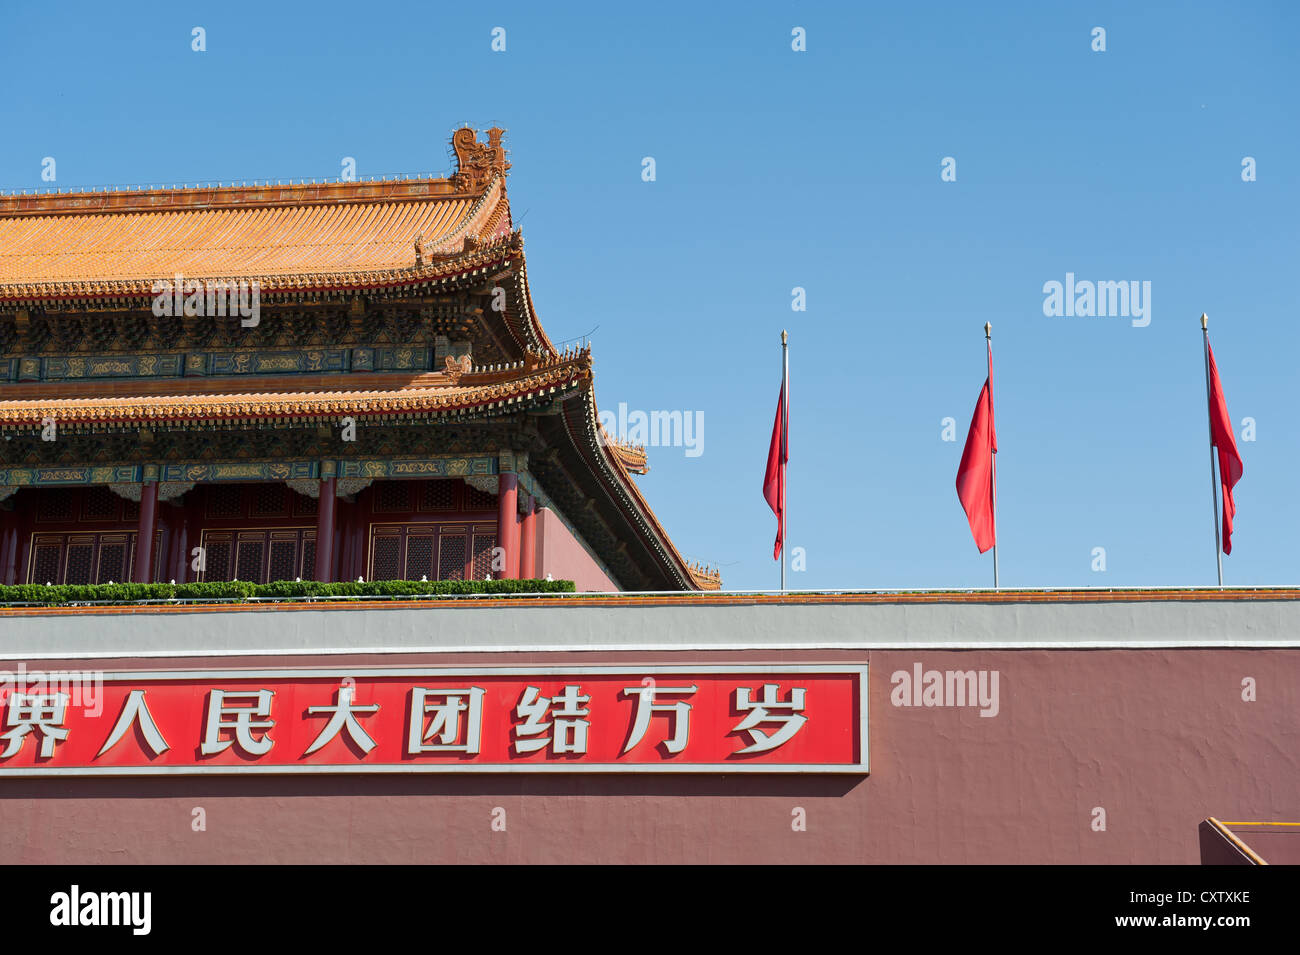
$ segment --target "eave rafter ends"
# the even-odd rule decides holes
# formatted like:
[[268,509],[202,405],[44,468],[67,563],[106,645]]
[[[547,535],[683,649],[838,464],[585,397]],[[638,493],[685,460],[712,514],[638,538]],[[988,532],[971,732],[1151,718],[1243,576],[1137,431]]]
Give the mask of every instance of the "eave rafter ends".
[[562,400],[592,385],[590,350],[575,348],[556,356],[530,355],[527,359],[511,363],[470,368],[469,372],[441,376],[442,382],[431,386],[388,390],[144,396],[129,398],[82,398],[0,401],[0,427],[20,431],[37,431],[50,420],[75,430],[134,430],[151,423],[218,425],[237,423],[254,424],[293,419],[301,423],[331,423],[344,416],[375,420],[396,416],[432,417],[449,414],[486,414],[512,411],[533,402]]
[[626,472],[643,475],[648,473],[649,467],[645,446],[621,443],[601,426],[600,430],[601,442],[610,448],[615,458]]

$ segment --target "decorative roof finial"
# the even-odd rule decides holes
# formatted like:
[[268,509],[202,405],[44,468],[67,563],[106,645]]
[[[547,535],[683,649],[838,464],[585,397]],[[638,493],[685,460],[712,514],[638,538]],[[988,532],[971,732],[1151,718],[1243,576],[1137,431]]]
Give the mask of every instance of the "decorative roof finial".
[[486,144],[479,142],[475,130],[466,125],[453,132],[451,143],[457,157],[457,171],[452,179],[458,189],[469,192],[481,192],[486,184],[498,175],[504,175],[512,167],[506,158],[506,152],[502,144],[505,130],[499,127],[488,129],[488,140]]

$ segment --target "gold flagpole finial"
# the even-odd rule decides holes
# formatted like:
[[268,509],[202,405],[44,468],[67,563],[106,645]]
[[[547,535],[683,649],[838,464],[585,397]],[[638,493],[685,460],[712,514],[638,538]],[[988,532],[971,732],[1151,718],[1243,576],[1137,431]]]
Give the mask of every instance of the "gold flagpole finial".
[[787,344],[788,335],[787,331],[783,329],[782,334],[782,344],[785,345]]
[[1201,324],[1203,331],[1207,330],[1208,326],[1208,319],[1206,313],[1203,313],[1200,318]]
[[986,339],[991,339],[991,323],[986,321],[984,328],[986,335]]

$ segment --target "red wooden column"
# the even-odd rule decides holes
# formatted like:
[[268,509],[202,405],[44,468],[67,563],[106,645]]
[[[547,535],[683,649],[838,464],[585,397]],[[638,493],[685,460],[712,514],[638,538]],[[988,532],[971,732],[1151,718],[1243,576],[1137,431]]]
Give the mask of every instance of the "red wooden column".
[[336,516],[336,523],[339,529],[338,579],[342,581],[353,581],[363,574],[354,571],[353,527],[355,523],[355,503],[351,503],[344,499],[338,503],[338,512]]
[[6,585],[15,583],[15,570],[17,554],[17,523],[20,515],[15,511],[8,511],[0,510],[0,584]]
[[184,543],[177,540],[180,533],[179,525],[182,512],[173,502],[160,501],[157,518],[164,529],[163,544],[159,573],[159,577],[164,580],[175,577],[174,570],[177,560],[177,552]]
[[344,562],[344,552],[346,543],[345,532],[350,520],[350,505],[345,501],[338,500],[337,489],[336,485],[335,494],[334,538],[330,580],[347,581],[356,579],[347,576],[348,568]]
[[346,552],[348,569],[345,576],[345,580],[354,580],[358,577],[367,576],[368,572],[364,563],[365,535],[367,525],[364,514],[361,492],[357,492],[349,509],[349,519],[346,532]]
[[189,548],[190,506],[178,501],[172,505],[171,524],[173,540],[168,568],[168,577],[180,583],[187,582],[190,559]]
[[320,479],[316,536],[315,571],[315,580],[328,583],[332,578],[333,557],[335,534],[335,516],[336,508],[335,477],[331,475]]
[[28,491],[18,491],[17,497],[22,497],[24,506],[20,511],[15,500],[16,512],[19,516],[17,527],[18,535],[15,564],[14,583],[27,583],[28,567],[30,560],[32,532],[36,505],[33,495],[39,492],[34,490]]
[[194,550],[202,545],[202,522],[204,514],[205,486],[198,485],[186,493],[184,509],[185,515],[182,554],[175,578],[178,582],[197,581],[199,572],[193,568]]
[[525,510],[521,524],[519,575],[520,579],[536,579],[536,503],[535,498],[529,495],[525,504]]
[[504,570],[494,575],[497,579],[519,579],[519,540],[520,532],[517,510],[518,481],[515,473],[504,472],[499,475],[498,484],[498,518],[497,543],[504,551]]
[[136,553],[133,580],[138,583],[152,583],[153,571],[153,563],[157,510],[157,497],[158,485],[156,480],[146,480],[141,486],[141,495],[136,545]]

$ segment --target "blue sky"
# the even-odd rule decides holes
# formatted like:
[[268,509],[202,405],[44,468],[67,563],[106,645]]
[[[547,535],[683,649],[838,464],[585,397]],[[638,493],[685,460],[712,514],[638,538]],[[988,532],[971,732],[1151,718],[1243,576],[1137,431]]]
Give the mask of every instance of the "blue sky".
[[[512,205],[524,231],[535,303],[553,341],[591,334],[600,407],[703,412],[704,454],[653,447],[642,489],[684,554],[720,566],[728,588],[774,587],[779,578],[761,483],[779,381],[780,329],[791,332],[790,545],[805,548],[807,570],[789,575],[796,588],[988,586],[992,556],[977,554],[953,487],[962,442],[984,374],[983,322],[994,324],[1001,573],[1004,587],[1211,584],[1215,581],[1199,314],[1206,311],[1231,416],[1256,419],[1256,441],[1239,443],[1245,464],[1227,583],[1256,585],[1300,582],[1298,313],[1300,61],[1295,55],[1300,8],[1291,3],[743,4],[278,4],[11,4],[0,28],[7,91],[1,100],[0,187],[41,188],[41,159],[56,157],[59,186],[334,176],[349,155],[362,176],[449,169],[447,139],[461,122],[507,127]],[[1095,281],[1151,281],[1151,324],[1137,329],[1126,317],[1044,317],[1042,285],[1070,273]],[[956,182],[940,181],[942,158],[956,159]],[[807,311],[791,311],[792,288],[806,288]],[[192,27],[206,29],[206,52],[191,51]],[[957,442],[941,441],[944,417],[956,418]],[[791,50],[792,28],[805,28],[807,51]],[[1245,156],[1256,159],[1257,181],[1241,181]],[[506,28],[506,52],[490,49],[496,26]],[[655,157],[656,181],[641,180],[644,156]],[[1106,572],[1092,571],[1094,547],[1106,548]],[[1106,51],[1093,51],[1093,27],[1106,29]]]

